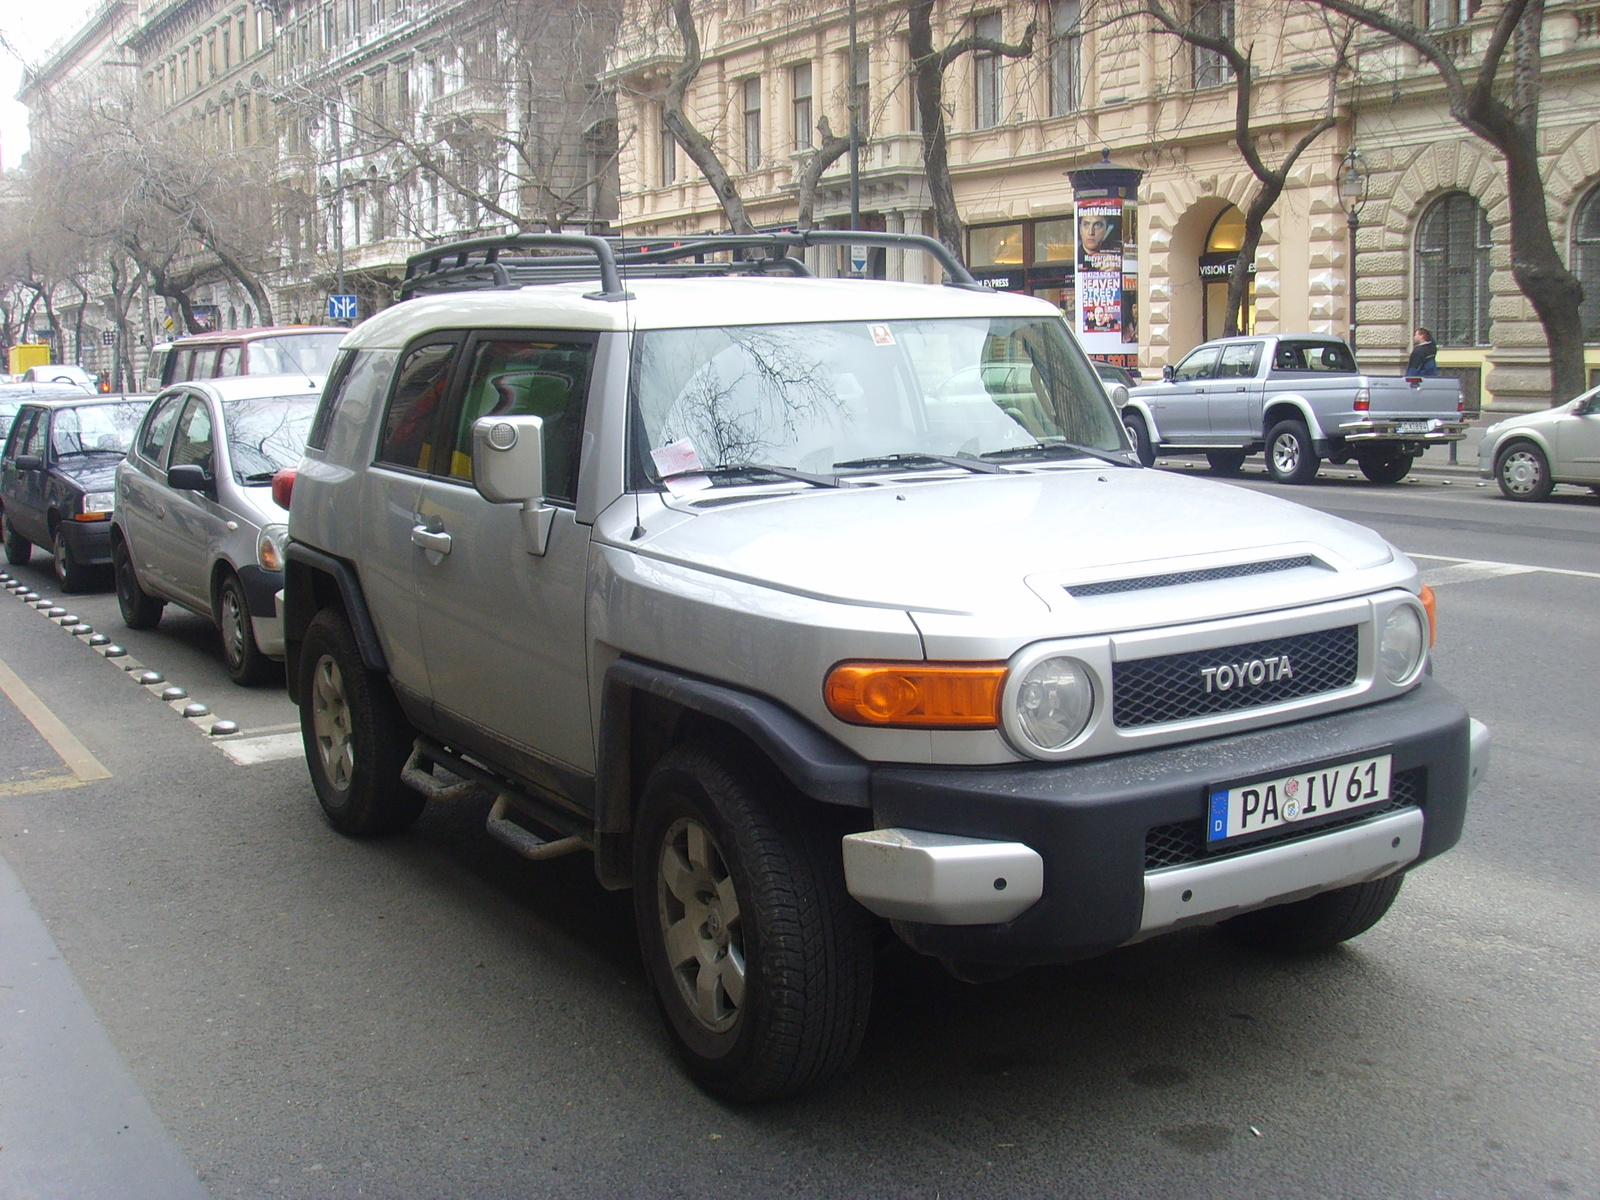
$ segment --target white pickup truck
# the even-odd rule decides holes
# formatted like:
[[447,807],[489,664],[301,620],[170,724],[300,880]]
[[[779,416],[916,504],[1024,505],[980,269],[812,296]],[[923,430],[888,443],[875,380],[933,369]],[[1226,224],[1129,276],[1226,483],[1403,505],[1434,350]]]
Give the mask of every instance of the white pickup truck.
[[1354,459],[1371,482],[1395,484],[1408,474],[1413,460],[1431,445],[1459,441],[1465,433],[1459,381],[1449,378],[1382,377],[1359,374],[1352,350],[1337,337],[1298,335],[1217,339],[1200,345],[1175,366],[1164,367],[1162,382],[1132,388],[1122,414],[1141,461],[1148,466],[1163,452],[1203,451],[1215,473],[1237,473],[1248,455],[1265,450],[1268,472],[1279,483],[1305,483],[1314,478],[1323,459],[1342,464]]

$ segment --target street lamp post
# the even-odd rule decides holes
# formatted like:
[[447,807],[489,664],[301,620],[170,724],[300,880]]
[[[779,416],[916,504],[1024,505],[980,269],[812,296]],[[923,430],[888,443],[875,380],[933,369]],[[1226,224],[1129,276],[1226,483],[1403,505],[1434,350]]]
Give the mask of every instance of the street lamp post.
[[1356,300],[1357,278],[1356,255],[1360,216],[1368,200],[1369,174],[1364,161],[1352,144],[1345,154],[1338,177],[1339,204],[1347,219],[1349,242],[1348,284],[1349,288],[1349,339],[1352,355],[1356,354],[1358,326]]

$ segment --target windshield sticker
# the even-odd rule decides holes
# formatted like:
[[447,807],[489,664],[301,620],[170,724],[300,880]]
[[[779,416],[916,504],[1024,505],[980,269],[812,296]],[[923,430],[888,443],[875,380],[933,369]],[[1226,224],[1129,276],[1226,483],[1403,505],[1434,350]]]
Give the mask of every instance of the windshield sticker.
[[713,484],[709,476],[702,474],[685,474],[666,479],[665,485],[669,493],[676,498],[682,498],[710,488]]
[[869,332],[874,343],[879,346],[895,346],[895,340],[889,326],[882,324],[869,325]]
[[685,436],[663,447],[651,450],[651,457],[658,472],[664,478],[680,474],[702,470],[702,464],[692,440]]

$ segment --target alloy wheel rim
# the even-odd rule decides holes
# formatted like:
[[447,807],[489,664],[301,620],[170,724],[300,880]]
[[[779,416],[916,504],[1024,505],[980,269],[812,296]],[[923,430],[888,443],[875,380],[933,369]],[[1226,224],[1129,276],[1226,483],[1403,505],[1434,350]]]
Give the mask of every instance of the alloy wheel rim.
[[1291,434],[1285,434],[1276,439],[1273,448],[1273,463],[1281,474],[1291,474],[1298,468],[1300,461],[1300,449],[1298,438]]
[[713,1033],[725,1033],[735,1025],[744,1007],[746,975],[742,920],[734,884],[720,849],[704,825],[690,817],[673,822],[661,844],[657,877],[658,911],[668,965],[685,1006],[699,1024]]
[[1527,494],[1533,491],[1540,483],[1541,471],[1538,462],[1532,453],[1527,451],[1516,451],[1507,456],[1502,466],[1502,476],[1509,490],[1519,495]]
[[343,687],[342,674],[338,665],[330,655],[322,655],[314,669],[312,685],[312,710],[314,738],[325,776],[336,789],[343,791],[349,789],[354,767],[353,740],[351,736],[349,706]]
[[230,588],[224,588],[222,595],[223,620],[222,625],[224,648],[230,667],[237,669],[244,659],[244,636],[243,615],[237,594]]

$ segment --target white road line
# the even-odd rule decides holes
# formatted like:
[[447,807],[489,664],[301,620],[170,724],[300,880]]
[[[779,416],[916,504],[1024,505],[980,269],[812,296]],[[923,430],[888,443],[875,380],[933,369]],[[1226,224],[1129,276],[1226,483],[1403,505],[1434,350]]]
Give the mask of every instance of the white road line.
[[1434,587],[1500,577],[1533,573],[1537,568],[1485,562],[1481,563],[1465,563],[1429,569],[1422,572],[1421,579],[1424,584]]
[[222,752],[239,765],[253,765],[303,756],[304,751],[301,736],[297,733],[285,733],[259,737],[232,739],[216,742]]
[[[1536,572],[1600,580],[1600,572],[1593,572],[1482,560],[1410,552],[1406,552],[1408,557],[1470,566],[1485,569],[1482,574],[1465,575],[1444,579],[1446,583],[1465,582],[1471,579],[1477,579]],[[1424,582],[1433,583],[1425,573]]]

